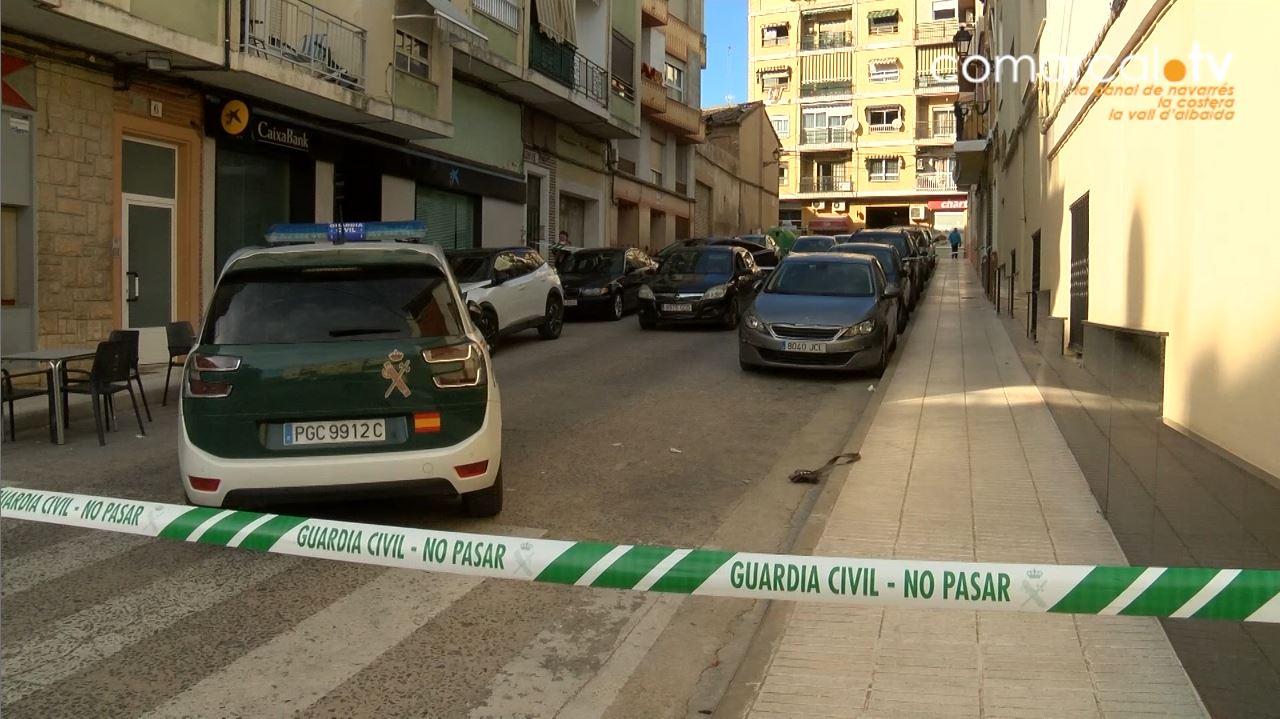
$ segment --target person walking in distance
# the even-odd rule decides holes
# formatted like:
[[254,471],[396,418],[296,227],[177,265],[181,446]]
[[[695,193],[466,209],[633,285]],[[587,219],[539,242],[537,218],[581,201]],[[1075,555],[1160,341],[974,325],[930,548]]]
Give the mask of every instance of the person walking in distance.
[[958,257],[958,250],[962,240],[961,235],[957,228],[953,227],[950,232],[948,238],[951,248],[951,256],[953,259]]

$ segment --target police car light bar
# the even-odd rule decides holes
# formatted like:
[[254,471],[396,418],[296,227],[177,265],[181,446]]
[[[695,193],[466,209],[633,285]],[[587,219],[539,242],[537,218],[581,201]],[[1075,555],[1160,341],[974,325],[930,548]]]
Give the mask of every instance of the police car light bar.
[[426,224],[419,221],[400,221],[395,222],[341,223],[319,224],[277,224],[270,227],[265,236],[266,242],[271,245],[325,243],[341,244],[352,242],[401,242],[420,243],[426,240]]

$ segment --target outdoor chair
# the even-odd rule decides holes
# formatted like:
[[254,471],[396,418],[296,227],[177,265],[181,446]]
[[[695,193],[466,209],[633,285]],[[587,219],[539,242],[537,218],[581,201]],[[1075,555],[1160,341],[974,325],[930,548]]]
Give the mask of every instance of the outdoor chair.
[[98,344],[91,369],[87,373],[80,370],[69,370],[63,396],[71,394],[87,395],[91,398],[99,444],[105,446],[104,425],[111,424],[113,429],[119,429],[114,420],[113,403],[111,398],[118,392],[128,392],[141,435],[145,435],[145,429],[131,383],[130,347],[128,342],[115,342],[107,341]]
[[[49,413],[50,425],[53,426],[55,409],[49,370],[43,370],[12,373],[5,369],[0,369],[2,376],[0,403],[8,406],[8,419],[10,440],[16,440],[16,430],[14,410],[14,401],[39,396],[46,396],[49,400]],[[43,388],[28,387],[24,386],[14,387],[13,378],[35,377],[42,376],[46,379]]]
[[[169,322],[166,326],[167,340],[169,355],[164,394],[162,398],[162,406],[167,406],[167,396],[170,384],[172,370],[175,366],[181,369],[185,364],[186,356],[192,349],[195,343],[194,330],[190,322],[185,321]],[[174,360],[180,358],[182,360],[175,365]]]
[[139,343],[140,335],[138,330],[114,330],[109,334],[108,341],[114,342],[123,341],[130,345],[131,358],[131,380],[137,383],[139,394],[149,422],[153,420],[149,408],[149,404],[144,391],[139,369]]

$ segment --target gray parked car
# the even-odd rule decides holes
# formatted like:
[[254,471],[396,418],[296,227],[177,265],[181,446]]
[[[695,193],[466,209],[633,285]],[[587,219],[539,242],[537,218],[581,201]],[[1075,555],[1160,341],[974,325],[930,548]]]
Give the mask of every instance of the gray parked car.
[[878,260],[866,255],[835,253],[791,254],[783,260],[748,307],[739,328],[739,361],[744,370],[763,367],[883,372],[892,345],[897,335],[899,289],[890,285]]

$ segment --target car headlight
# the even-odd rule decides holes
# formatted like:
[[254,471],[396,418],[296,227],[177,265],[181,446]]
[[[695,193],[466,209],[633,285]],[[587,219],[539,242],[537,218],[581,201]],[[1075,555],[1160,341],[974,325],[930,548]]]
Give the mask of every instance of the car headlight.
[[726,295],[727,289],[727,285],[718,285],[710,288],[704,292],[703,299],[708,300],[713,300],[722,298]]
[[580,296],[587,297],[604,295],[609,293],[609,288],[588,288],[580,290]]
[[638,295],[640,299],[649,300],[654,300],[654,294],[651,288],[646,285],[642,285],[639,290]]
[[751,314],[747,314],[744,319],[744,322],[747,327],[754,330],[761,330],[764,324],[755,316]]
[[876,325],[875,320],[871,319],[856,324],[848,328],[842,333],[841,337],[853,337],[867,335],[871,334],[874,330]]

